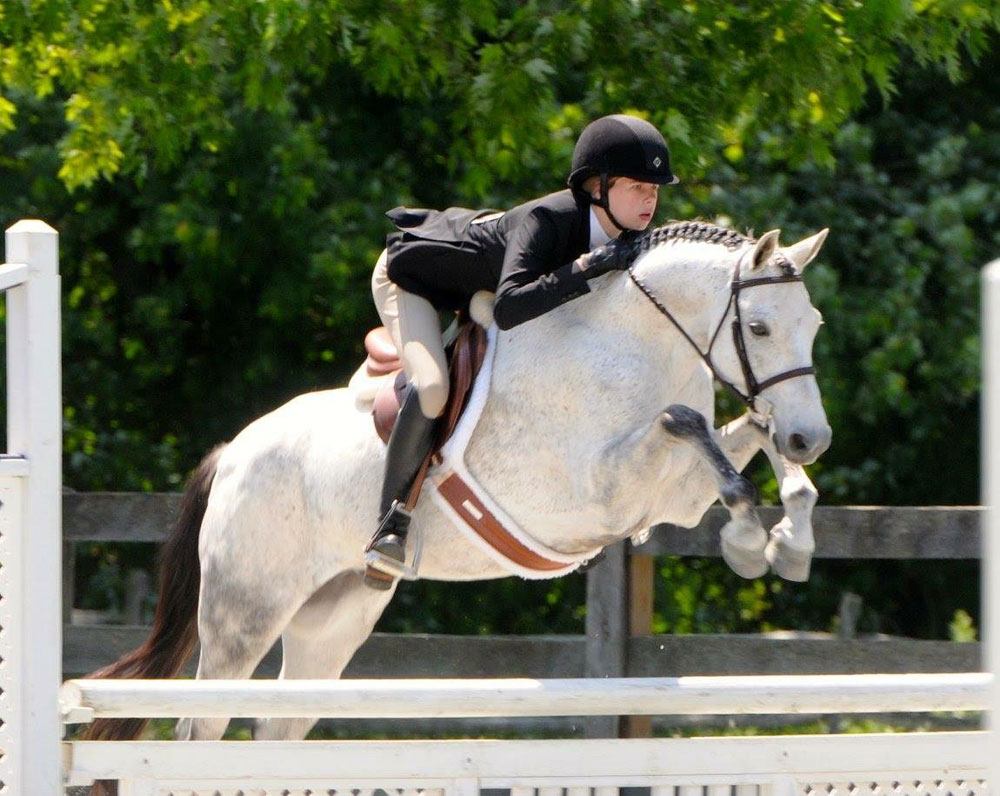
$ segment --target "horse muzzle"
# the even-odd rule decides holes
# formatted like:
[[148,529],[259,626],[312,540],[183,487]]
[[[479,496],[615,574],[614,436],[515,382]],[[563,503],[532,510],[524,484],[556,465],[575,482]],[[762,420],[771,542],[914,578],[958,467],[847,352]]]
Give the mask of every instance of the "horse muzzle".
[[781,455],[793,463],[803,465],[812,464],[828,449],[832,438],[832,429],[827,423],[816,429],[810,430],[799,428],[784,434],[775,431],[773,438],[775,447]]

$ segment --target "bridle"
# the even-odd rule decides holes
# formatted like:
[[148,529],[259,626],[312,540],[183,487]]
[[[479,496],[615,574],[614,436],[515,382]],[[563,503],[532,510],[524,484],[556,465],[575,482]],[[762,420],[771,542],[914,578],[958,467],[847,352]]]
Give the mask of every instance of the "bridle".
[[[665,306],[635,273],[634,262],[628,269],[630,278],[661,314],[667,318],[695,350],[710,370],[716,380],[739,398],[753,414],[758,414],[756,399],[764,390],[783,381],[802,376],[815,375],[815,368],[811,366],[795,368],[780,373],[762,381],[758,381],[754,374],[747,355],[739,301],[741,291],[757,286],[804,281],[801,273],[790,272],[775,276],[741,279],[741,267],[745,254],[737,261],[731,283],[729,300],[712,336],[707,350],[703,352],[698,345]],[[735,308],[732,324],[732,332],[734,344],[748,391],[743,392],[734,384],[723,377],[713,363],[711,353],[731,307]]]

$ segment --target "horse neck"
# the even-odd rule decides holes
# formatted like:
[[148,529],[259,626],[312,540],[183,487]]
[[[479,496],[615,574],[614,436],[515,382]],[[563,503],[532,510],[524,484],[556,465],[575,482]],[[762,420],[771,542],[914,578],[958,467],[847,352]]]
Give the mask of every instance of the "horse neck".
[[[563,305],[512,332],[518,339],[510,346],[503,335],[499,341],[496,363],[506,376],[495,381],[491,391],[494,400],[509,399],[517,406],[546,405],[556,391],[561,378],[547,374],[574,374],[574,399],[587,406],[617,388],[621,391],[620,405],[628,405],[628,413],[643,416],[674,401],[688,401],[706,411],[711,411],[712,381],[696,348],[684,341],[670,322],[636,286],[626,273],[603,276],[586,299]],[[677,241],[653,249],[635,264],[637,273],[701,350],[706,351],[714,327],[724,314],[736,254],[722,246]],[[616,370],[629,375],[618,384],[605,377]],[[548,383],[548,389],[529,389],[527,384]],[[642,382],[642,390],[635,387],[636,378]]]
[[694,344],[681,347],[684,353],[700,358],[694,348],[706,352],[726,312],[730,298],[730,285],[737,258],[743,254],[720,245],[697,242],[669,243],[652,250],[635,265],[635,275],[669,314],[669,318],[652,300],[628,280],[624,280],[620,289],[627,293],[637,327],[655,335],[662,335],[664,326],[679,326]]

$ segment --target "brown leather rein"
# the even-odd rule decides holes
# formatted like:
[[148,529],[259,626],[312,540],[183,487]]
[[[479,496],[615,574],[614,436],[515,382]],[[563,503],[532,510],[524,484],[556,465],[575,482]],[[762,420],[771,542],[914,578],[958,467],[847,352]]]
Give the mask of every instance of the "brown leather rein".
[[[707,351],[703,351],[654,293],[636,276],[634,263],[628,269],[630,278],[651,303],[667,318],[695,350],[710,370],[716,380],[739,398],[752,412],[756,413],[755,398],[766,389],[785,380],[802,376],[815,375],[815,368],[811,366],[790,369],[759,382],[754,374],[747,355],[738,295],[743,290],[758,286],[803,281],[802,273],[790,273],[777,276],[740,279],[742,256],[736,264],[730,287],[730,296],[725,309],[711,338]],[[732,322],[732,331],[734,344],[748,391],[743,392],[733,383],[725,379],[715,366],[711,357],[712,350],[728,315],[730,307],[734,307],[734,318]]]

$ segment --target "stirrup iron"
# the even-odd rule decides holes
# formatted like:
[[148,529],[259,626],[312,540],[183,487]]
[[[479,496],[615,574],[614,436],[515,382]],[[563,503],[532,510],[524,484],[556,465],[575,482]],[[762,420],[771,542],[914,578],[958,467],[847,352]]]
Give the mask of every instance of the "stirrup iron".
[[[405,540],[413,539],[413,560],[411,565],[407,566],[405,561],[400,561],[384,554],[372,547],[366,551],[365,556],[366,567],[394,578],[400,578],[408,580],[417,580],[419,567],[422,551],[422,535],[419,528],[412,532],[408,531]],[[389,512],[402,512],[409,519],[409,513],[399,500],[394,502]]]

